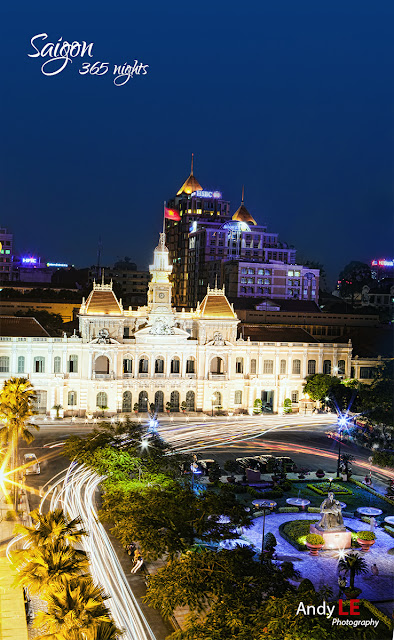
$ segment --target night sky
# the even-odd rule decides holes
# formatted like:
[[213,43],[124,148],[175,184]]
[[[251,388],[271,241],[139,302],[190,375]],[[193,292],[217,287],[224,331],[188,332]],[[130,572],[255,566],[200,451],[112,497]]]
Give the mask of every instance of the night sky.
[[[195,154],[195,174],[204,189],[220,189],[235,212],[245,183],[245,204],[254,217],[298,250],[300,255],[323,262],[333,283],[340,269],[349,261],[393,256],[394,56],[393,2],[364,0],[289,0],[169,2],[120,2],[16,2],[1,11],[1,59],[0,224],[13,231],[16,252],[39,254],[46,260],[85,266],[95,263],[99,235],[103,242],[103,265],[127,255],[144,268],[150,263],[161,225],[163,201],[173,196],[189,174],[191,151]],[[93,57],[74,58],[60,74],[46,78],[39,68],[49,58],[29,58],[31,37],[47,32],[47,41],[36,41],[39,50],[46,43],[62,40],[94,42]],[[146,75],[135,76],[123,86],[114,86],[113,66],[136,61],[150,66]],[[109,72],[102,76],[78,74],[84,61],[109,63]]]

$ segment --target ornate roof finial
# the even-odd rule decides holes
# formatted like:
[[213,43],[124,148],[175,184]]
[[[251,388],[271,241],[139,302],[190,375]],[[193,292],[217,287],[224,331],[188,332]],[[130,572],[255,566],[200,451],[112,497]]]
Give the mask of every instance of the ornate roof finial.
[[104,267],[102,270],[102,284],[103,286],[105,282],[104,279]]
[[217,272],[215,275],[215,290],[217,290]]
[[191,164],[191,174],[193,177],[193,171],[194,157],[194,153],[192,153]]
[[242,195],[241,204],[244,204],[244,184],[242,187]]

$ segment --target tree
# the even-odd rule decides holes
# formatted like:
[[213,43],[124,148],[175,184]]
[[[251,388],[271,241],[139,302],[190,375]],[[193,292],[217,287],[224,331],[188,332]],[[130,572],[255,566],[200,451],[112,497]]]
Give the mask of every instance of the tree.
[[15,533],[25,536],[27,544],[34,547],[49,546],[53,548],[58,548],[62,546],[78,544],[87,533],[81,526],[82,520],[78,517],[69,522],[63,510],[59,509],[43,514],[37,509],[29,514],[35,524],[31,527],[18,524],[15,527]]
[[357,261],[352,261],[343,268],[338,277],[338,288],[342,297],[346,298],[350,296],[353,305],[354,300],[354,294],[361,292],[363,286],[368,285],[372,282],[371,268],[368,264]]
[[254,406],[253,413],[256,415],[258,415],[262,413],[262,400],[258,398],[256,398],[253,405]]
[[312,400],[323,402],[331,390],[335,393],[336,386],[341,384],[341,380],[339,378],[331,376],[327,374],[315,374],[307,376],[305,385],[304,386],[304,393],[307,393]]
[[[28,422],[29,418],[34,414],[34,402],[36,395],[32,385],[27,378],[21,378],[13,377],[4,382],[3,388],[0,394],[0,418],[3,422],[4,426],[0,428],[0,440],[7,443],[11,447],[12,457],[12,468],[15,469],[18,465],[18,442],[21,437],[24,440],[29,444],[34,440],[34,434],[26,427],[32,427],[37,430],[40,430],[38,426]],[[16,484],[14,487],[14,500],[16,503]]]
[[61,546],[55,547],[42,545],[37,547],[14,551],[12,555],[12,561],[18,572],[14,584],[26,586],[33,594],[42,593],[44,596],[53,589],[65,587],[72,579],[86,577],[84,573],[88,570],[89,564],[85,551],[76,550],[68,546]]
[[33,317],[50,333],[56,335],[61,335],[63,326],[63,319],[61,314],[52,313],[45,310],[38,310],[34,308],[30,308],[25,311],[19,311],[15,313],[15,316],[20,317]]
[[284,409],[283,409],[285,414],[293,413],[292,412],[292,402],[290,398],[285,398],[283,405]]
[[365,560],[359,554],[355,553],[348,553],[344,558],[340,558],[338,562],[338,569],[345,572],[350,574],[349,585],[350,589],[354,590],[354,584],[355,576],[360,574],[364,574],[368,572],[368,566]]
[[355,459],[355,456],[351,455],[352,454],[345,453],[340,456],[340,461],[344,468],[344,471],[348,478],[350,477],[351,473],[351,469],[352,463]]
[[99,627],[103,623],[112,623],[110,613],[103,601],[108,598],[99,587],[95,586],[90,578],[68,582],[62,589],[50,591],[46,596],[48,612],[39,611],[36,615],[33,626],[45,634],[41,636],[42,640],[46,637],[54,637],[60,640],[79,640],[85,637],[90,638],[95,627]]
[[393,401],[392,382],[394,374],[394,360],[389,360],[376,368],[373,382],[369,385],[362,385],[360,390],[361,396],[361,412],[370,424],[380,424],[390,427],[394,427],[394,414]]

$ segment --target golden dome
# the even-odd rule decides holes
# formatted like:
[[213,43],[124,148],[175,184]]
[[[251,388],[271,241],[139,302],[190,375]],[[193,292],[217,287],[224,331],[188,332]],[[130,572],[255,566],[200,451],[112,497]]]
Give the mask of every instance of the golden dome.
[[191,172],[189,176],[182,186],[178,191],[176,195],[180,195],[184,193],[189,195],[195,191],[202,190],[202,187],[198,181],[193,174],[193,168],[194,154],[192,154],[191,167]]
[[248,211],[242,202],[240,207],[237,210],[232,217],[232,220],[249,224],[257,225],[257,223],[252,216]]

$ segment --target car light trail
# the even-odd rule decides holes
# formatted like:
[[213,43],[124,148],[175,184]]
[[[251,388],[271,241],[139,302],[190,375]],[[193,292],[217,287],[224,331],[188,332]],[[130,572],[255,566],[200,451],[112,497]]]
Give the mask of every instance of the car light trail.
[[69,468],[50,481],[51,485],[42,499],[40,506],[41,511],[46,500],[50,500],[50,510],[61,508],[68,513],[70,518],[81,517],[84,527],[89,531],[89,535],[83,538],[81,545],[89,556],[91,574],[95,583],[101,586],[110,597],[106,603],[117,626],[124,630],[123,640],[156,640],[155,636],[138,603],[126,579],[125,575],[107,534],[103,526],[99,521],[95,505],[94,495],[103,478],[83,466],[72,463]]

